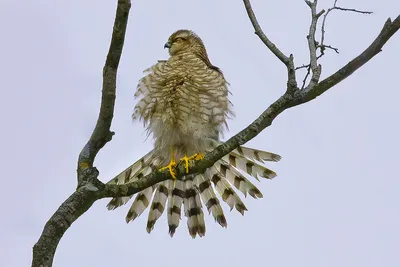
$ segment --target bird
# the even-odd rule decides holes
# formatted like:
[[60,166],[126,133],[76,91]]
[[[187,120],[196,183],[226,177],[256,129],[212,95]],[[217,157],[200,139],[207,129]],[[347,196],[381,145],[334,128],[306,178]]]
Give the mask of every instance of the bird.
[[[139,80],[134,97],[138,102],[134,108],[132,119],[143,123],[148,135],[152,135],[154,142],[153,149],[112,179],[109,183],[116,184],[124,184],[136,181],[155,171],[169,171],[172,178],[145,189],[137,194],[126,216],[126,223],[137,219],[150,205],[146,229],[148,233],[152,231],[156,222],[167,208],[169,235],[173,236],[182,218],[182,205],[189,233],[192,238],[205,236],[206,231],[203,204],[217,223],[226,228],[227,221],[222,208],[220,198],[228,205],[231,211],[234,208],[243,215],[247,208],[233,187],[245,196],[249,195],[256,199],[263,196],[261,192],[246,176],[251,176],[259,181],[259,177],[269,179],[275,178],[276,173],[265,166],[265,161],[277,162],[281,159],[280,155],[256,149],[240,146],[217,161],[213,166],[198,174],[187,174],[185,179],[176,179],[175,167],[181,162],[185,165],[186,174],[189,172],[191,161],[203,160],[205,154],[222,144],[221,137],[228,128],[227,120],[234,118],[233,105],[229,99],[228,84],[221,69],[211,64],[203,41],[194,31],[182,29],[171,34],[164,46],[169,52],[169,60],[161,60],[144,71],[145,76]],[[133,196],[115,197],[108,203],[107,208],[113,210],[127,203]]]

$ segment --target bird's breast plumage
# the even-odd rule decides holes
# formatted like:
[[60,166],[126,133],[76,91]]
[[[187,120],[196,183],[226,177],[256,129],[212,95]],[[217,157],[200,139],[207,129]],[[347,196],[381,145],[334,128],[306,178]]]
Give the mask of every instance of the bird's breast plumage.
[[221,72],[210,67],[193,53],[183,53],[172,57],[167,61],[159,62],[147,70],[147,75],[140,80],[135,95],[140,98],[132,117],[142,120],[155,139],[155,146],[162,149],[172,146],[184,146],[187,153],[204,151],[202,142],[208,138],[216,139],[226,125],[226,119],[231,112],[227,86],[225,79]]

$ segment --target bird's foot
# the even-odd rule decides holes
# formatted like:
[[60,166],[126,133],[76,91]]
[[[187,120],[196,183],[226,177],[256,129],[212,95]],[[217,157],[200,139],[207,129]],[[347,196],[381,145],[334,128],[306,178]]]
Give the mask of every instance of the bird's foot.
[[192,160],[200,160],[204,158],[204,154],[200,153],[196,153],[189,157],[185,156],[180,159],[180,161],[184,161],[185,163],[185,167],[186,173],[189,173],[189,161]]
[[176,163],[172,158],[170,162],[167,166],[166,166],[159,169],[159,171],[163,171],[167,169],[169,170],[171,176],[174,180],[176,179],[176,175],[175,171]]

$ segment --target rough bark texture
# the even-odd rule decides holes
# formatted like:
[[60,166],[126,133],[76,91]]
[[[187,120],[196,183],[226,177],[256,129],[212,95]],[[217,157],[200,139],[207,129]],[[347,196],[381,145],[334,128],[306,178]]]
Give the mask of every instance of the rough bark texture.
[[[125,185],[103,184],[97,179],[98,171],[93,165],[94,159],[101,148],[111,140],[113,134],[110,130],[116,94],[116,77],[118,66],[122,51],[129,12],[131,4],[129,0],[119,0],[117,8],[110,47],[103,71],[103,85],[100,112],[93,134],[79,155],[77,172],[78,182],[77,190],[59,207],[46,224],[40,238],[33,248],[32,267],[48,267],[52,266],[54,255],[58,244],[63,235],[73,222],[89,209],[96,200],[107,197],[114,197],[131,195],[157,183],[171,178],[168,171],[152,173],[144,177],[139,181]],[[296,69],[294,63],[294,59],[292,55],[287,56],[267,38],[257,21],[249,0],[243,0],[247,13],[257,35],[271,52],[275,54],[287,68],[288,75],[287,86],[284,94],[273,103],[253,122],[243,130],[205,156],[204,160],[190,163],[194,165],[190,170],[190,174],[201,173],[222,157],[240,145],[244,144],[256,136],[267,127],[271,125],[274,119],[281,113],[288,108],[308,102],[320,95],[349,76],[381,51],[384,44],[400,29],[400,14],[393,22],[388,19],[377,37],[368,48],[336,72],[320,82],[321,67],[318,63],[317,49],[322,45],[316,45],[315,36],[317,21],[325,11],[323,10],[317,13],[317,0],[306,2],[311,11],[311,22],[309,32],[307,37],[309,46],[310,60],[309,64],[301,67],[308,67],[311,74],[310,82],[305,86],[306,77],[303,82],[304,86],[300,90],[297,85],[296,78]],[[184,174],[184,166],[178,165],[176,170],[178,179]],[[346,11],[354,11],[352,8]]]
[[98,152],[105,144],[111,140],[113,134],[110,130],[114,110],[114,106],[116,95],[116,76],[124,42],[125,35],[129,12],[131,5],[130,0],[119,0],[117,7],[111,42],[105,65],[103,71],[103,83],[100,112],[95,128],[89,140],[79,155],[77,172],[78,182],[77,190],[61,205],[45,225],[42,233],[38,241],[33,248],[33,254],[32,267],[48,267],[52,266],[54,255],[58,244],[63,235],[73,222],[89,209],[94,202],[101,197],[101,193],[104,189],[104,185],[97,179],[98,175],[97,169],[93,167],[94,160]]

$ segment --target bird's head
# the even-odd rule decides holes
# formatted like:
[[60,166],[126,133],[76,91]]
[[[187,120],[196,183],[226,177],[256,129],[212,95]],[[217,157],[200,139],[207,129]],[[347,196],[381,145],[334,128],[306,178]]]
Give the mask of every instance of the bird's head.
[[169,37],[168,41],[164,46],[164,48],[168,48],[170,56],[177,54],[179,52],[184,51],[193,50],[193,52],[205,50],[204,44],[203,43],[201,39],[193,32],[189,30],[179,30],[175,32]]

